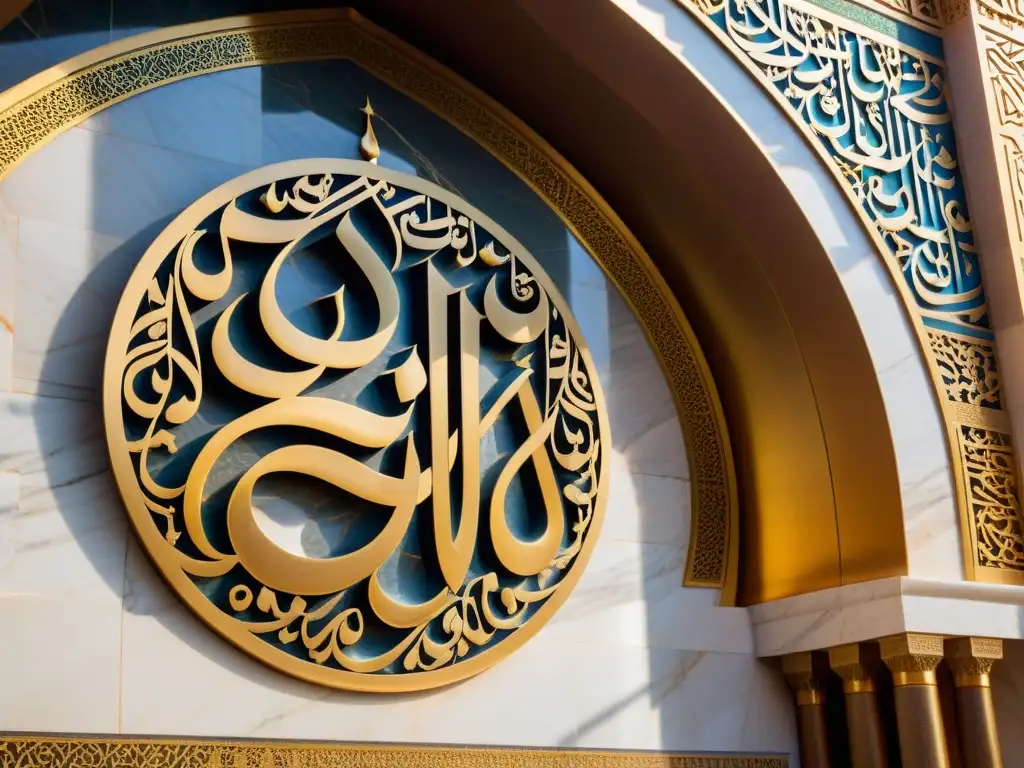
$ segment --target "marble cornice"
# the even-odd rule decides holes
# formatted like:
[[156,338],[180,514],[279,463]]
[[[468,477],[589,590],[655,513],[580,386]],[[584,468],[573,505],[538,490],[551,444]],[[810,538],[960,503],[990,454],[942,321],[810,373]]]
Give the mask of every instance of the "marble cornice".
[[950,636],[974,636],[1024,640],[1024,587],[973,582],[945,582],[906,577],[893,577],[875,581],[843,586],[749,607],[754,632],[755,652],[760,656],[774,656],[855,643],[908,632]]

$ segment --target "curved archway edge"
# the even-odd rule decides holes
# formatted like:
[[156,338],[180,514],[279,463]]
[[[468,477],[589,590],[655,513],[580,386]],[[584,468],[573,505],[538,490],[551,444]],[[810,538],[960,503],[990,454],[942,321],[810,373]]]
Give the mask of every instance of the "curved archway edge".
[[[1024,522],[1016,492],[1018,467],[1000,378],[997,350],[972,232],[945,90],[945,68],[938,39],[928,52],[869,27],[804,0],[785,0],[791,15],[773,9],[781,23],[767,23],[765,30],[782,42],[802,19],[821,31],[822,46],[815,53],[829,60],[831,51],[868,49],[891,50],[901,58],[899,80],[887,82],[883,98],[877,99],[887,124],[904,125],[910,146],[890,144],[874,158],[860,152],[856,126],[840,136],[816,120],[809,93],[793,87],[793,67],[775,67],[769,57],[755,55],[766,43],[746,36],[738,19],[740,0],[672,0],[695,17],[777,103],[827,167],[874,242],[905,305],[925,358],[945,424],[960,516],[963,560],[967,580],[1024,585]],[[887,208],[875,194],[897,178],[911,178],[921,185],[915,219],[901,207]],[[937,286],[919,266],[918,259],[949,259],[951,279]],[[840,91],[853,92],[854,67],[863,65],[859,58],[848,67],[835,67]],[[906,37],[924,44],[929,36],[909,29]],[[930,214],[922,208],[934,200],[940,204]],[[885,18],[858,8],[861,16]],[[986,545],[985,541],[999,540],[999,546]]]

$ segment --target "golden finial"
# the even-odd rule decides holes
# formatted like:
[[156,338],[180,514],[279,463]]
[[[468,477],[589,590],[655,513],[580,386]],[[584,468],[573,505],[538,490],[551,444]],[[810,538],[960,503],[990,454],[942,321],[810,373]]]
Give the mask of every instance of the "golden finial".
[[366,115],[366,126],[365,131],[360,140],[360,151],[363,157],[371,163],[377,163],[380,152],[380,148],[373,129],[372,122],[372,118],[375,114],[367,95],[365,107],[360,110]]

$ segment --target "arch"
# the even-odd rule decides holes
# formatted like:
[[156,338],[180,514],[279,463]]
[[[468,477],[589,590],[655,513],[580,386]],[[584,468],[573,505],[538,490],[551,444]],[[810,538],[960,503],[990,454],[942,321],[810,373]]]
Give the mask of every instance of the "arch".
[[[470,35],[460,36],[427,9],[389,2],[368,4],[365,11],[409,41],[469,75],[566,151],[639,235],[658,270],[648,272],[648,302],[630,287],[643,252],[622,223],[600,203],[600,197],[538,137],[484,96],[469,101],[442,85],[455,79],[419,58],[372,57],[399,41],[348,14],[301,12],[209,22],[142,35],[78,57],[0,96],[0,123],[14,129],[0,145],[0,174],[59,131],[138,90],[207,71],[270,61],[348,55],[458,124],[521,174],[563,213],[637,308],[674,385],[691,454],[695,516],[688,567],[691,583],[723,584],[726,601],[736,582],[738,527],[732,515],[738,498],[744,509],[742,601],[753,602],[907,571],[898,475],[885,410],[867,350],[845,293],[813,230],[767,158],[732,113],[694,72],[671,60],[613,7],[588,5],[586,29],[566,27],[554,39],[551,25],[581,12],[577,2],[541,9],[541,3],[495,4],[451,3]],[[267,35],[245,37],[249,46],[202,49],[229,58],[187,59],[187,67],[129,89],[103,72],[164,48],[216,40],[253,26]],[[636,70],[667,76],[658,82],[637,82],[625,68],[593,70],[595,51],[621,49],[638,58]],[[637,107],[657,99],[659,86],[681,95],[680,104],[663,103],[684,136],[669,136]],[[709,370],[671,295],[686,306],[724,401],[723,421]],[[734,490],[728,445],[736,445],[740,495]],[[748,229],[736,230],[729,206],[744,208]],[[772,198],[772,212],[751,203]],[[48,98],[60,111],[45,111]]]
[[[450,3],[455,15],[479,34],[452,38],[428,11],[399,13],[396,2],[366,12],[421,48],[465,73],[551,141],[601,192],[645,246],[679,298],[704,347],[722,397],[734,448],[741,502],[741,602],[755,602],[842,584],[908,573],[899,475],[889,423],[874,367],[855,313],[821,241],[766,153],[729,104],[685,58],[676,57],[612,3],[522,1],[481,10],[469,2]],[[500,62],[488,63],[490,42],[499,29],[505,45]],[[928,407],[934,409],[934,394],[925,390]],[[939,472],[948,476],[947,454]]]

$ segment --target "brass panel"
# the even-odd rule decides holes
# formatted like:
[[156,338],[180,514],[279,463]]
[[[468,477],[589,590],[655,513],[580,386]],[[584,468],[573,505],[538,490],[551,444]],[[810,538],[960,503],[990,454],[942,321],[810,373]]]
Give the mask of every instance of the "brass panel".
[[687,755],[683,754],[501,748],[441,747],[404,745],[316,744],[293,742],[195,740],[184,738],[149,739],[125,737],[97,738],[68,738],[53,736],[4,736],[0,733],[0,764],[31,768],[105,768],[130,765],[163,766],[167,768],[364,768],[553,768],[787,768],[788,760],[785,756],[743,755]]
[[[698,315],[691,320],[706,329],[704,335],[734,437],[737,472],[740,481],[743,525],[740,543],[740,603],[753,603],[840,585],[843,575],[833,479],[814,391],[793,329],[766,280],[747,280],[744,275],[760,271],[758,263],[748,252],[731,250],[727,266],[696,258],[670,272],[674,285],[685,285],[717,308],[712,319]],[[696,254],[713,252],[711,244],[685,244],[675,252]]]

